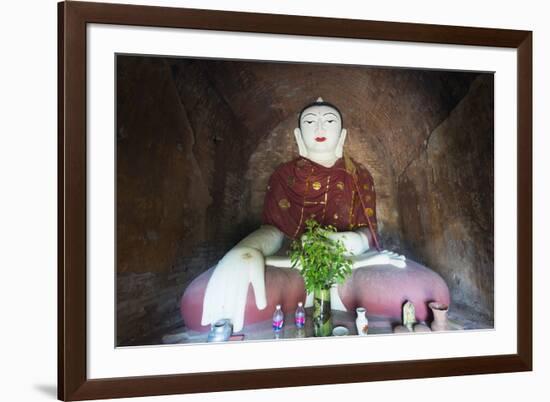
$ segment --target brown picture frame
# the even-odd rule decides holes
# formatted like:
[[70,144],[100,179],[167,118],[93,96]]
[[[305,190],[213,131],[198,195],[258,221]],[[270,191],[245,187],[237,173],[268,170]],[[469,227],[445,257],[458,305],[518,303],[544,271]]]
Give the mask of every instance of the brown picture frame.
[[[71,2],[58,3],[58,396],[62,400],[76,400],[282,387],[493,373],[532,371],[532,31],[526,31],[310,17],[97,3]],[[306,367],[119,378],[87,379],[86,298],[87,225],[86,96],[86,25],[90,23],[232,31],[431,43],[497,47],[517,49],[517,147],[518,177],[517,200],[518,209],[517,322],[517,354],[505,355]]]

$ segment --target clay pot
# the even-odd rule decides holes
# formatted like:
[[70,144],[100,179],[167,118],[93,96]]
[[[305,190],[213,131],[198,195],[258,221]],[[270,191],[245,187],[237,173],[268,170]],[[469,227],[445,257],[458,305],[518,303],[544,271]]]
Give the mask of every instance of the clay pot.
[[447,316],[448,310],[448,305],[440,303],[434,302],[430,302],[429,306],[433,313],[434,319],[431,325],[432,331],[447,331],[450,329]]

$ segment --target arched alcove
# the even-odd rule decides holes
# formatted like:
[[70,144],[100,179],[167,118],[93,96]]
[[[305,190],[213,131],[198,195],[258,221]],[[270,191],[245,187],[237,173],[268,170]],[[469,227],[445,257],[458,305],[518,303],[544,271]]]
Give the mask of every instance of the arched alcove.
[[317,64],[119,56],[117,60],[117,335],[119,344],[132,344],[138,335],[179,323],[177,302],[187,283],[216,262],[233,245],[261,224],[261,211],[267,180],[277,165],[298,156],[293,133],[300,109],[320,96],[339,107],[349,134],[344,151],[371,171],[375,181],[380,235],[386,248],[401,251],[441,274],[449,285],[454,302],[470,306],[492,318],[493,278],[493,199],[493,76],[489,74]]

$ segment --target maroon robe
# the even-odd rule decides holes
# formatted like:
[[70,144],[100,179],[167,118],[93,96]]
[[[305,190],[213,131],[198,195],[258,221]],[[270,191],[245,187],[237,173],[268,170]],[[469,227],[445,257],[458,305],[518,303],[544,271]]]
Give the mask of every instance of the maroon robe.
[[330,169],[303,157],[291,161],[280,165],[270,178],[265,197],[263,213],[263,223],[275,226],[292,239],[299,237],[304,231],[306,220],[313,219],[323,225],[332,225],[339,231],[348,231],[363,227],[367,228],[372,227],[372,231],[376,234],[376,202],[373,178],[366,168],[346,157],[339,159]]

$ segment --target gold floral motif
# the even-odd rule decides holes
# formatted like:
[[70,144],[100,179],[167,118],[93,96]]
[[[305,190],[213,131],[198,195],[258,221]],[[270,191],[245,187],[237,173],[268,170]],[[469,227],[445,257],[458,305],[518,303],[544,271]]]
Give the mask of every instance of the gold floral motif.
[[364,184],[363,187],[364,190],[369,190],[369,188],[368,184]]
[[333,217],[334,217],[335,220],[338,220],[339,218],[338,214],[336,212]]
[[317,181],[313,183],[312,186],[314,190],[318,191],[321,187],[321,183]]
[[278,204],[280,208],[285,210],[289,208],[290,208],[290,202],[285,198],[284,198],[280,200]]
[[368,202],[373,198],[369,195],[368,195],[366,196],[365,197],[365,201]]
[[344,183],[340,181],[336,183],[336,185],[339,190],[343,191],[344,189]]
[[366,207],[365,212],[368,217],[372,217],[374,214],[374,212],[372,208],[367,208]]

